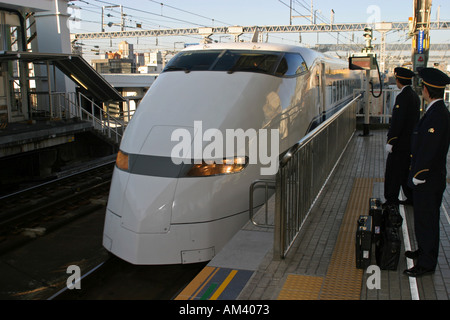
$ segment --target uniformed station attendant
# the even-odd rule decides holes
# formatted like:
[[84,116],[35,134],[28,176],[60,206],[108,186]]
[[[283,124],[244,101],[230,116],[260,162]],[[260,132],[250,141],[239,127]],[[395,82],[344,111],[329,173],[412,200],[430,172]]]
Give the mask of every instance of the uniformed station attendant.
[[414,229],[418,246],[418,251],[408,251],[404,254],[409,258],[415,259],[414,267],[403,271],[409,276],[415,277],[434,272],[437,264],[439,245],[439,226],[440,208],[444,191],[446,187],[446,162],[450,139],[450,114],[443,100],[445,86],[450,83],[450,79],[446,74],[435,68],[424,68],[419,71],[419,75],[422,79],[423,86],[422,90],[423,96],[427,103],[426,112],[420,120],[413,132],[411,143],[411,166],[408,180],[408,184],[413,190],[414,222]]
[[411,87],[414,72],[405,68],[399,67],[394,69],[397,87],[402,90],[397,96],[394,104],[390,126],[387,137],[386,150],[388,154],[386,163],[384,189],[384,195],[386,200],[385,205],[390,204],[398,205],[400,188],[401,186],[406,197],[405,203],[411,203],[412,192],[407,185],[407,180],[409,172],[411,144],[411,136],[414,129],[420,118],[420,100],[417,94]]

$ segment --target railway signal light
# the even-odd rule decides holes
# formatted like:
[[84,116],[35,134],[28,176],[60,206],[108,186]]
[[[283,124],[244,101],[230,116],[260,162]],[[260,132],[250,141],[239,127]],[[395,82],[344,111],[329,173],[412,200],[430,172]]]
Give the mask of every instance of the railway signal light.
[[364,52],[371,52],[373,48],[371,42],[373,38],[373,33],[372,28],[368,27],[365,27],[364,29],[364,33],[363,35],[366,41],[366,45],[364,49]]
[[365,40],[369,39],[371,40],[373,36],[373,32],[371,28],[370,27],[366,27],[364,28],[364,32],[363,36],[367,39]]

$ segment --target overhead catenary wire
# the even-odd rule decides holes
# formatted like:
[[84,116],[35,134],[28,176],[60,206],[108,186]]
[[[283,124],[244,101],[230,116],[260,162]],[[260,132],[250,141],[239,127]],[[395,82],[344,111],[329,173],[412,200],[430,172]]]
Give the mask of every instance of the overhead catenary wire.
[[[140,9],[128,6],[123,6],[123,8],[141,13],[140,15],[135,15],[127,14],[126,16],[128,21],[132,21],[150,26],[150,28],[173,28],[173,25],[168,25],[171,24],[178,23],[194,25],[199,26],[204,26],[204,25],[182,19],[177,18]],[[79,0],[84,6],[79,6],[79,9],[94,13],[101,15],[103,6],[92,2],[94,1],[100,4],[111,5],[116,5],[118,4],[106,1],[94,0],[93,1]],[[159,40],[156,45],[162,48],[170,49],[173,44],[168,42],[164,43]],[[79,19],[79,21],[90,23],[102,24],[99,20],[98,22],[90,20],[84,19]],[[188,35],[182,35],[182,37],[186,37],[198,40],[202,39],[198,36]],[[119,17],[122,13],[118,11],[114,11],[114,8],[108,8],[110,12],[115,12]],[[166,20],[156,19],[155,20],[154,16],[158,16]],[[126,28],[136,28],[133,26],[128,26],[127,24]],[[153,17],[145,17],[144,15],[149,15]],[[112,44],[112,38],[109,43]],[[162,23],[154,23],[159,21]]]
[[[127,6],[122,6],[122,7],[127,9],[156,16],[161,16],[167,18],[171,20],[187,23],[189,24],[203,27],[207,25],[201,24],[199,24],[194,22],[181,19],[173,17],[167,16],[168,15],[159,14],[145,10],[135,8]],[[118,5],[115,3],[113,3],[101,0],[95,0],[93,1],[110,5]]]
[[[130,10],[137,11],[141,13],[141,15],[127,14],[128,21],[134,21],[137,23],[149,25],[150,27],[149,29],[159,28],[163,27],[169,29],[173,28],[173,26],[166,25],[162,24],[165,22],[170,22],[170,24],[177,23],[189,23],[198,26],[204,26],[206,25],[183,19],[177,18],[160,13],[160,14],[146,10],[138,9],[134,7],[126,6],[121,6],[125,9]],[[164,4],[160,2],[149,0],[151,2],[162,5],[166,6],[171,9],[195,16],[215,22],[219,22],[225,24],[229,26],[234,25],[217,19],[215,19],[180,8]],[[103,6],[92,3],[94,1],[100,4],[111,5],[116,5],[118,4],[109,1],[95,0],[88,1],[84,0],[79,1],[88,6],[92,6],[99,9]],[[294,40],[276,36],[271,34],[271,37],[285,41],[296,43]],[[163,22],[159,24],[154,22],[155,18],[152,16],[157,16],[168,20],[159,20]],[[189,35],[180,35],[183,37],[190,37],[198,40],[202,39],[195,36]],[[243,38],[249,38],[250,36],[246,35],[242,35]],[[80,21],[89,22],[85,19],[80,19]],[[142,15],[151,15],[152,17],[145,17]],[[101,14],[101,9],[96,13]],[[129,27],[136,28],[134,26],[125,26]],[[96,12],[91,10],[90,10],[90,12]],[[114,8],[110,8],[111,11]],[[86,7],[81,7],[82,9]],[[120,12],[118,12],[120,16]],[[99,24],[100,22],[96,23]]]
[[177,8],[173,6],[165,4],[164,3],[153,0],[147,0],[154,3],[161,4],[161,6],[165,6],[172,9],[186,13],[199,17],[210,20],[214,22],[218,22],[226,25],[231,26],[232,24],[218,20],[214,18],[208,17],[192,12],[179,8]]
[[[293,4],[297,4],[308,11],[312,16],[313,14],[315,18],[314,20],[319,20],[323,23],[328,24],[332,23],[331,22],[327,20],[328,19],[321,14],[317,14],[317,9],[314,13],[310,12],[311,8],[307,6],[307,4],[299,2],[298,0],[294,0]],[[281,0],[277,0],[278,2],[283,4],[285,6],[292,9],[292,11],[293,11],[298,14],[305,18],[308,17],[293,7]],[[362,48],[363,46],[359,44],[352,39],[344,35],[340,35],[346,39],[350,42],[352,42]],[[338,42],[339,42],[339,38],[336,36],[330,31],[326,31],[327,34],[333,38]],[[313,20],[312,17],[311,16],[311,21]],[[346,45],[350,45],[348,44],[343,44]]]

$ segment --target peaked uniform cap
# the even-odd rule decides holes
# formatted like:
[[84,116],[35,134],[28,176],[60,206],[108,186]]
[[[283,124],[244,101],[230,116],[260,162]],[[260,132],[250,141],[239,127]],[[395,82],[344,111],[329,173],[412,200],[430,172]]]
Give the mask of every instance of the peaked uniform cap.
[[424,68],[420,70],[419,71],[419,75],[423,80],[424,83],[429,86],[442,89],[443,87],[444,89],[447,84],[450,84],[450,77],[446,74],[438,69],[434,68]]
[[414,75],[415,75],[414,72],[408,69],[402,67],[398,67],[394,69],[394,73],[396,77],[402,79],[411,80]]

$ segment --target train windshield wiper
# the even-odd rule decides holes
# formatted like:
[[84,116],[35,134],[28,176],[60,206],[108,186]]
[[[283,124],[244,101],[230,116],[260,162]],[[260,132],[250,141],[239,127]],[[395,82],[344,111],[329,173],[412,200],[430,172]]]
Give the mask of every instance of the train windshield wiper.
[[191,70],[185,67],[177,66],[168,66],[164,69],[164,73],[166,71],[184,71],[185,73],[189,73]]
[[236,71],[248,71],[259,72],[263,72],[265,73],[267,71],[257,66],[236,66],[227,71],[230,74]]

